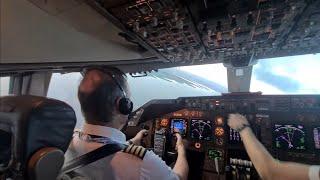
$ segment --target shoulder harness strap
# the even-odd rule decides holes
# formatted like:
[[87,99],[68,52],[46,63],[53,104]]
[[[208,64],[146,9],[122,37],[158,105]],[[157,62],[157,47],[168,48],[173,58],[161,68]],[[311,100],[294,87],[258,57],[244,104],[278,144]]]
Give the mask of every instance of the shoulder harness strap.
[[141,159],[143,159],[147,151],[148,150],[141,146],[131,145],[130,145],[128,146],[124,149],[122,151],[126,153],[131,154],[140,158]]

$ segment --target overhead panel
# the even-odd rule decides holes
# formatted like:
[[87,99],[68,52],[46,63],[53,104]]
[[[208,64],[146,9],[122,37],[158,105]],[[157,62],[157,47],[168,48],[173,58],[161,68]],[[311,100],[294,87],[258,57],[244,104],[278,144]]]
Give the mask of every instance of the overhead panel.
[[320,30],[320,13],[319,9],[320,5],[319,1],[289,0],[244,0],[240,1],[232,0],[222,0],[216,1],[200,0],[196,1],[186,0],[137,0],[133,1],[123,0],[88,0],[89,3],[103,14],[108,14],[106,17],[113,20],[116,24],[120,24],[127,32],[132,33],[134,37],[143,41],[151,49],[155,50],[155,52],[171,62],[183,64],[228,63],[233,63],[237,60],[267,58],[320,52],[320,46],[316,45],[320,38],[319,32]]

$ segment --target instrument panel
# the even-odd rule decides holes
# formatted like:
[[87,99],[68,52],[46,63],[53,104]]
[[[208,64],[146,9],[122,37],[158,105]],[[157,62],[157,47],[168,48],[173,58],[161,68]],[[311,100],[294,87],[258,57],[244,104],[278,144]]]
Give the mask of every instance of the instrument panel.
[[[153,130],[158,137],[153,139],[153,149],[155,153],[164,158],[166,152],[174,149],[172,134],[177,131],[188,141],[187,151],[197,158],[191,158],[189,164],[196,164],[200,167],[202,174],[202,180],[207,178],[214,179],[218,178],[223,179],[258,179],[258,176],[245,150],[239,133],[229,128],[227,124],[227,118],[230,113],[239,113],[245,115],[248,120],[253,131],[259,140],[275,158],[286,161],[292,161],[310,164],[320,164],[320,95],[285,95],[277,96],[254,94],[243,94],[233,95],[229,95],[206,97],[194,97],[180,98],[172,100],[172,104],[180,104],[183,108],[174,112],[164,114],[159,117],[152,120],[154,126]],[[198,167],[189,167],[192,170]]]
[[223,145],[225,140],[224,141],[225,130],[224,125],[225,127],[225,118],[219,115],[215,115],[209,112],[193,110],[184,109],[179,111],[165,115],[161,118],[157,119],[156,122],[157,123],[168,132],[172,134],[175,132],[179,132],[184,138],[188,139],[191,143],[189,148],[195,148],[201,151],[201,147],[198,147],[199,143],[211,143],[215,140],[217,145]]

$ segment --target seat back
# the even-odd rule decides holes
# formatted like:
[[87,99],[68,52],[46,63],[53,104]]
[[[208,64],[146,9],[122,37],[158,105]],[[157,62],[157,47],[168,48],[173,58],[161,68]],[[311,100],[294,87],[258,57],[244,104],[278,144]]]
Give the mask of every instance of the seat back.
[[67,149],[72,138],[73,132],[76,122],[76,117],[72,108],[64,102],[43,97],[31,96],[8,96],[0,98],[0,176],[2,173],[6,177],[10,177],[14,179],[55,179],[63,164],[64,160],[64,153]]

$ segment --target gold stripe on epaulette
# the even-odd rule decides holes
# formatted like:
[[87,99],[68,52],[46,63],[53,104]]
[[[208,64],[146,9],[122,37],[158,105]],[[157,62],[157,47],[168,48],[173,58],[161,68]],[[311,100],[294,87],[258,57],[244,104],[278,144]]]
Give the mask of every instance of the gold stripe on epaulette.
[[129,153],[131,149],[133,146],[134,145],[129,145],[125,150],[126,153]]
[[142,147],[141,146],[137,146],[139,147],[135,150],[134,155],[138,156],[140,151],[141,151]]
[[135,154],[134,153],[138,146],[133,146],[130,151],[129,153],[131,154]]
[[146,149],[144,148],[142,148],[138,156],[142,159],[143,159],[146,153]]
[[140,158],[141,159],[143,159],[147,151],[144,147],[140,146],[133,145],[129,145],[128,147],[123,150],[123,152],[130,154],[131,154]]

